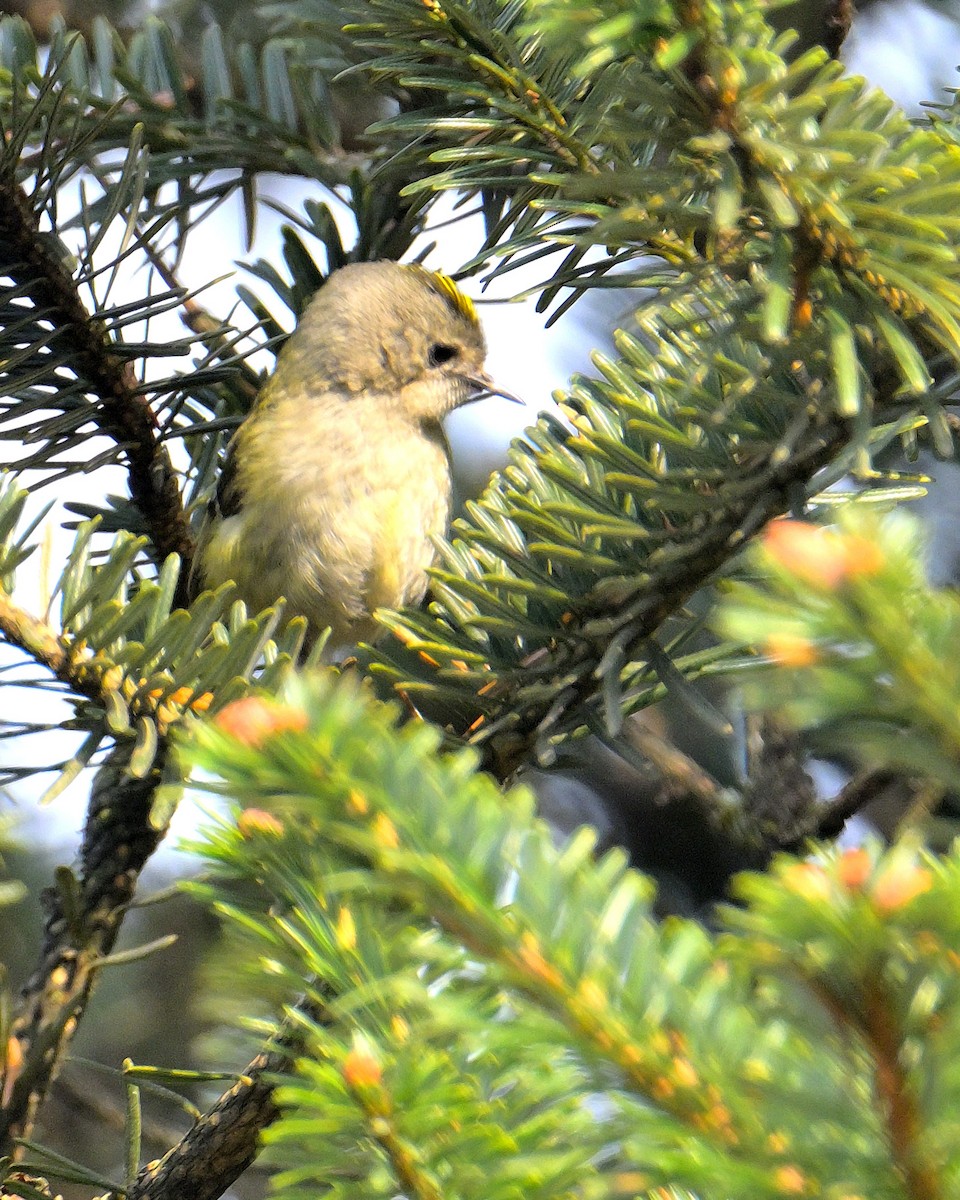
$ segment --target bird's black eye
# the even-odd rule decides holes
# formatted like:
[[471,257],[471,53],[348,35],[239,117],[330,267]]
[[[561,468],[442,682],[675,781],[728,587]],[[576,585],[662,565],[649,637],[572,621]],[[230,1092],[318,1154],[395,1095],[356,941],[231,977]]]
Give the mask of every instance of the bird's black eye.
[[430,346],[428,353],[428,362],[431,367],[438,367],[458,357],[460,352],[457,347],[447,344],[434,344]]

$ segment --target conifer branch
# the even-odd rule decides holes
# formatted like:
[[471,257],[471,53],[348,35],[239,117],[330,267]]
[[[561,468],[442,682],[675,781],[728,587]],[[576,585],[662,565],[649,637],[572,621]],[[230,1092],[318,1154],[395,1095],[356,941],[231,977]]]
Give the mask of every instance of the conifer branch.
[[[158,1160],[148,1163],[122,1196],[127,1200],[217,1200],[256,1158],[262,1133],[280,1114],[273,1094],[277,1077],[302,1050],[304,1023],[322,1019],[323,1011],[319,1002],[303,999],[272,1040],[272,1046],[259,1053],[247,1066],[240,1077],[194,1124],[177,1144]],[[103,1196],[99,1200],[120,1200],[120,1194]]]
[[22,187],[13,179],[13,163],[9,163],[0,180],[0,244],[10,265],[6,270],[72,349],[75,372],[96,393],[97,403],[90,408],[90,419],[116,443],[126,461],[131,498],[144,517],[158,561],[175,552],[180,555],[184,572],[188,571],[194,548],[193,538],[183,509],[177,477],[165,448],[159,442],[154,414],[133,373],[131,364],[115,354],[102,330],[83,305],[74,282],[65,266],[46,249],[36,216]]
[[[938,1172],[932,1164],[924,1161],[922,1145],[923,1124],[917,1100],[907,1079],[902,1062],[903,1040],[896,1018],[890,1007],[889,997],[881,981],[874,980],[865,997],[859,1032],[865,1036],[874,1061],[875,1087],[885,1121],[892,1158],[903,1180],[909,1200],[941,1200],[944,1194]],[[845,1013],[848,1023],[851,1016]]]
[[862,811],[899,777],[897,773],[886,768],[861,772],[845,785],[837,795],[825,804],[817,805],[808,815],[808,820],[798,828],[790,831],[781,844],[782,849],[799,852],[810,838],[833,838],[841,833],[847,821]]
[[43,942],[36,969],[23,989],[9,1038],[18,1046],[13,1059],[8,1052],[3,1106],[0,1110],[0,1154],[12,1153],[16,1140],[29,1137],[37,1114],[86,1008],[101,960],[111,951],[142,869],[163,836],[164,829],[154,827],[150,818],[156,789],[163,775],[167,751],[166,739],[160,739],[151,769],[143,779],[131,776],[128,771],[132,742],[120,742],[98,772],[93,784],[81,849],[80,876],[61,872],[57,887],[47,889],[43,896],[45,911]]
[[[135,689],[112,659],[105,656],[93,656],[89,647],[69,636],[62,636],[50,625],[14,603],[9,593],[0,588],[0,637],[10,645],[20,648],[39,665],[46,668],[73,693],[108,710],[115,699],[128,702]],[[186,688],[170,697],[158,691],[137,695],[134,710],[136,715],[155,722],[161,734],[178,718],[184,706],[199,712],[207,708],[212,696],[208,693],[196,694]]]
[[748,717],[746,784],[742,794],[743,814],[737,824],[738,830],[755,851],[755,865],[768,861],[771,854],[787,845],[802,849],[803,839],[797,835],[797,830],[806,830],[809,838],[823,809],[812,781],[805,768],[807,760],[806,749],[795,731],[771,718]]
[[896,1015],[889,1008],[889,997],[881,979],[873,979],[866,986],[862,1008],[850,1008],[822,984],[814,983],[815,993],[839,1025],[865,1041],[874,1065],[874,1088],[886,1128],[890,1156],[905,1188],[908,1200],[943,1200],[940,1174],[932,1163],[924,1162],[923,1137],[924,1128],[920,1107],[908,1081],[902,1060],[903,1038]]
[[261,1132],[275,1120],[279,1112],[274,1097],[273,1075],[287,1065],[290,1049],[260,1053],[248,1066],[240,1079],[196,1122],[182,1139],[160,1159],[146,1165],[124,1195],[129,1200],[217,1200],[256,1158]]
[[380,1148],[389,1161],[395,1177],[408,1200],[443,1200],[443,1194],[432,1179],[422,1170],[414,1148],[407,1144],[399,1132],[390,1110],[382,1111],[382,1105],[385,1099],[381,1088],[375,1104],[357,1092],[353,1093],[364,1114],[371,1137]]
[[[82,566],[93,525],[79,535],[71,569],[60,586],[68,626],[63,635],[14,604],[8,593],[0,588],[0,633],[91,704],[79,717],[94,721],[93,742],[107,737],[107,713],[116,744],[94,778],[76,875],[65,867],[44,895],[44,930],[36,967],[23,990],[10,1030],[0,1095],[0,1155],[11,1152],[15,1141],[29,1136],[36,1115],[87,1004],[101,961],[112,949],[142,869],[165,834],[169,812],[158,816],[155,803],[160,783],[178,784],[177,768],[168,766],[168,731],[186,709],[203,710],[215,699],[210,691],[198,692],[197,678],[205,678],[216,692],[229,694],[260,659],[276,621],[269,619],[235,624],[231,645],[209,646],[211,628],[230,601],[230,590],[201,597],[190,613],[169,611],[177,559],[167,560],[164,583],[145,583],[131,599],[122,580],[142,545],[142,540],[121,536],[102,570]],[[138,615],[154,631],[155,649],[132,640],[118,645],[117,624]],[[87,644],[86,628],[96,628],[105,641],[101,646]],[[8,498],[8,510],[22,505],[21,493]],[[180,647],[180,660],[167,654],[172,640]],[[282,671],[286,655],[276,657],[271,669]],[[302,635],[294,628],[292,650]],[[18,556],[10,547],[3,546],[11,560]],[[91,757],[77,754],[81,765]]]
[[[498,700],[497,711],[482,722],[474,721],[469,732],[485,756],[485,765],[501,779],[507,779],[525,762],[543,752],[546,738],[566,716],[598,705],[595,669],[609,643],[619,638],[625,660],[644,655],[644,643],[765,524],[788,509],[797,488],[808,484],[820,469],[835,458],[851,436],[845,422],[829,416],[815,426],[786,462],[772,460],[760,468],[737,502],[721,510],[702,534],[685,539],[684,553],[658,573],[655,589],[642,589],[626,603],[613,603],[602,613],[599,608],[570,621],[551,649],[502,678],[489,691]],[[535,679],[564,678],[564,688],[537,707],[517,705],[515,694]],[[591,635],[591,625],[604,630],[602,646]]]
[[72,670],[69,656],[58,634],[52,627],[15,604],[9,594],[0,588],[0,635],[10,644],[23,650],[37,662],[46,667],[60,680],[69,684],[72,690],[94,699],[100,698],[100,689],[91,684],[88,672]]

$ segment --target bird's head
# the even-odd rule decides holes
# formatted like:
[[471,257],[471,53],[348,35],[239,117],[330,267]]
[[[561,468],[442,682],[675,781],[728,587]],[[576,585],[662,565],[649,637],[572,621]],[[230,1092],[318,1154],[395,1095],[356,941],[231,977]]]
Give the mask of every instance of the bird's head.
[[416,265],[382,261],[347,265],[331,274],[305,312],[298,327],[287,343],[278,369],[311,380],[318,389],[340,391],[346,399],[379,396],[378,402],[394,404],[411,419],[427,424],[436,423],[458,406],[487,393],[501,394],[483,368],[486,349],[483,332],[472,301],[448,277]]

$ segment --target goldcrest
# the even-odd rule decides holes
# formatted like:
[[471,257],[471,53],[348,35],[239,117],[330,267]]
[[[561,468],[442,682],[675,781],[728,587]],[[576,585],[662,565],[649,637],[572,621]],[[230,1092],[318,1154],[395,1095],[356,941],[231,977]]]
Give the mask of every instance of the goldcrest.
[[374,610],[418,604],[427,589],[427,570],[436,557],[433,538],[446,532],[452,501],[451,464],[441,421],[453,410],[485,394],[503,394],[484,371],[485,341],[473,304],[449,278],[418,266],[383,261],[348,265],[330,274],[279,354],[276,369],[229,445],[224,468],[201,531],[191,579],[192,594],[232,579],[251,613],[286,598],[286,614],[306,617],[311,640],[329,626],[333,647],[370,639],[377,632]]

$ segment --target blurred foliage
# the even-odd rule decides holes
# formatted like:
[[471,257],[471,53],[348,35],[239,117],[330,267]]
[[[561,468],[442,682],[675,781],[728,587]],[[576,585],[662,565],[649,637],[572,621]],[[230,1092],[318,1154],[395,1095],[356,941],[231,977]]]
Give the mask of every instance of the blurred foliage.
[[845,748],[869,769],[892,768],[927,779],[950,793],[960,792],[960,737],[956,700],[960,692],[957,649],[960,645],[960,603],[953,589],[931,587],[925,579],[922,530],[916,519],[904,512],[876,513],[851,505],[840,510],[835,529],[789,521],[773,523],[750,557],[759,578],[730,586],[716,618],[724,630],[734,636],[750,631],[751,642],[765,650],[766,670],[752,674],[743,694],[750,705],[778,708],[824,750]]
[[[960,858],[922,855],[905,843],[883,856],[875,847],[828,855],[821,863],[782,859],[768,875],[742,876],[736,888],[745,908],[726,912],[729,933],[713,938],[691,921],[660,924],[651,919],[649,886],[614,852],[595,862],[587,831],[558,849],[523,788],[501,794],[466,752],[439,759],[437,731],[418,724],[396,729],[396,715],[354,689],[319,678],[288,693],[286,709],[248,697],[193,734],[187,751],[237,807],[213,825],[197,848],[210,859],[215,881],[207,889],[228,922],[250,994],[294,997],[305,981],[324,1017],[307,1026],[307,1052],[279,1094],[284,1112],[267,1137],[276,1195],[304,1198],[323,1186],[335,1195],[619,1195],[678,1188],[706,1197],[807,1195],[893,1197],[950,1193],[958,1171],[954,1054],[960,1029],[957,944]],[[223,883],[247,885],[246,903],[228,901]]]

